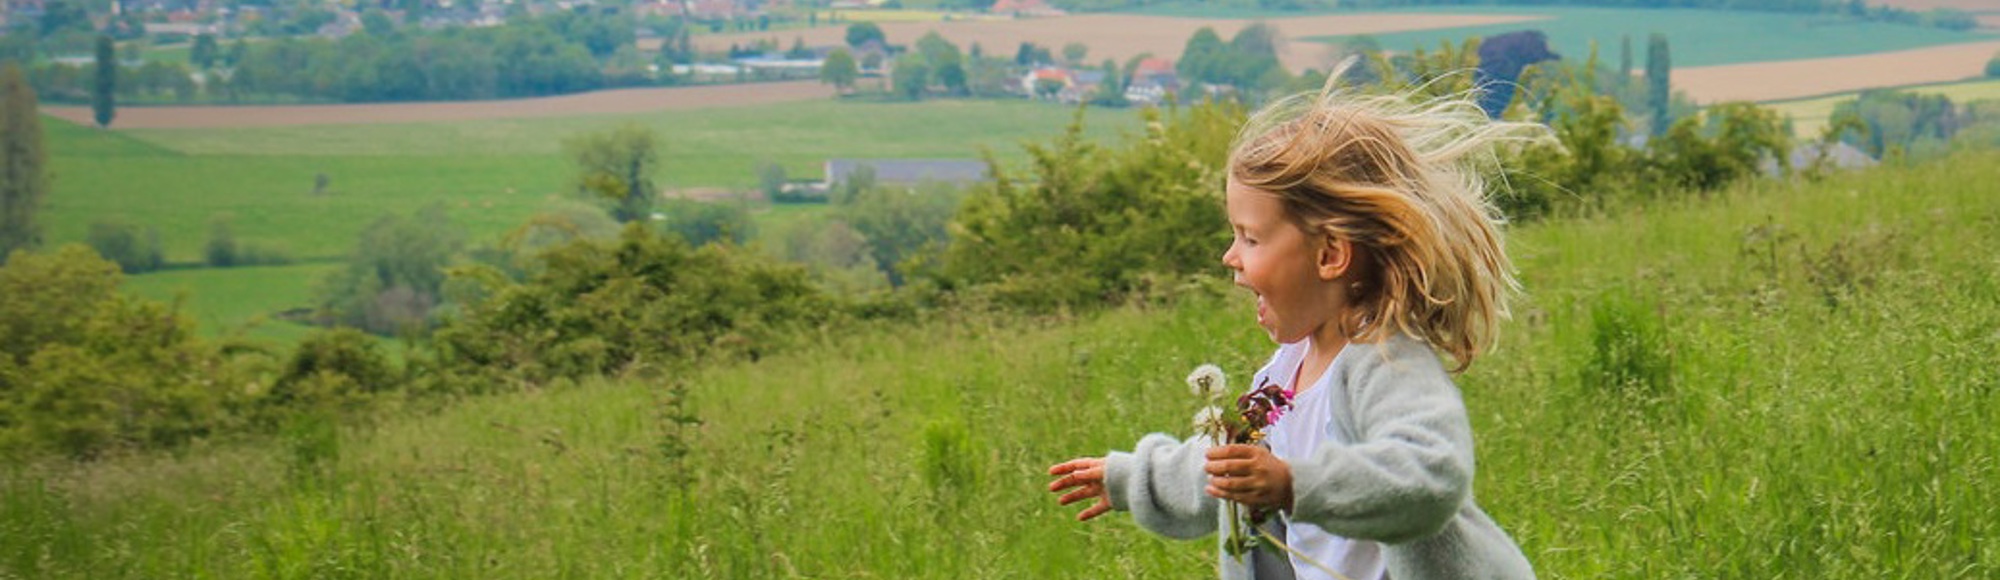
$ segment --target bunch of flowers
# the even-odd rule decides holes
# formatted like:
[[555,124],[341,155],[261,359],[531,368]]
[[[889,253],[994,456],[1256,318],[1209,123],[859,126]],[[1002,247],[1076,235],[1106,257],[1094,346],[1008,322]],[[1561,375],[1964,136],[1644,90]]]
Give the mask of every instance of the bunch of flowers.
[[[1241,444],[1262,444],[1266,428],[1275,423],[1291,406],[1292,393],[1268,382],[1237,397],[1233,409],[1226,411],[1221,405],[1228,397],[1225,377],[1219,368],[1211,364],[1205,364],[1196,368],[1186,379],[1192,393],[1205,404],[1194,416],[1193,424],[1198,434],[1206,435],[1214,445]],[[1270,515],[1234,502],[1225,502],[1229,521],[1228,536],[1224,542],[1225,550],[1233,556],[1241,556],[1257,546],[1261,538],[1253,531]]]

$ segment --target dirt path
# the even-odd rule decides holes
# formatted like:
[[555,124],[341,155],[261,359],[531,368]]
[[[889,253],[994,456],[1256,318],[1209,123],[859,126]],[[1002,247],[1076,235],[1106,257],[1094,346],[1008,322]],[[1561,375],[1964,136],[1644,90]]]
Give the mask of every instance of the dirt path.
[[[121,129],[225,128],[346,124],[385,124],[632,113],[725,106],[753,105],[832,98],[835,90],[814,80],[674,88],[619,89],[541,98],[482,101],[287,106],[203,106],[125,107],[118,110],[112,127]],[[42,112],[81,124],[91,124],[92,114],[89,107],[45,106]]]
[[[900,22],[879,23],[890,43],[909,46],[932,29],[964,50],[978,43],[987,54],[1012,56],[1022,42],[1032,42],[1058,53],[1067,42],[1083,42],[1089,49],[1086,61],[1097,64],[1108,57],[1122,64],[1128,58],[1145,53],[1177,60],[1188,39],[1201,27],[1212,27],[1225,41],[1255,21],[1235,19],[1199,19],[1121,14],[1090,14],[1065,17],[988,21]],[[1536,16],[1460,14],[1356,14],[1350,15],[1312,16],[1267,20],[1286,38],[1332,35],[1369,34],[1538,20]],[[696,37],[696,46],[706,50],[723,50],[732,45],[776,38],[781,46],[791,46],[797,37],[810,46],[844,44],[845,27],[822,27],[805,30],[725,34]],[[1326,69],[1331,63],[1332,46],[1315,42],[1287,41],[1280,57],[1290,70]]]
[[1959,80],[1981,76],[1985,65],[2000,49],[2000,40],[1856,56],[1697,67],[1673,70],[1672,83],[1676,89],[1686,92],[1702,103],[1736,100],[1758,101],[1802,97],[1872,88]]

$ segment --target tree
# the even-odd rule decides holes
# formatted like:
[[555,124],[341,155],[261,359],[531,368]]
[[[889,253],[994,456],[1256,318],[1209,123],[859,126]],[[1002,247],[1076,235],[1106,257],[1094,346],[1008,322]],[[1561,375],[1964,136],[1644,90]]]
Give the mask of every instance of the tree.
[[1994,78],[2000,78],[2000,53],[1996,53],[1993,59],[1989,60],[1985,68],[1985,73],[1987,77]]
[[213,34],[203,34],[195,35],[190,51],[190,65],[200,70],[206,70],[212,67],[219,57],[219,47]]
[[1629,84],[1631,71],[1633,63],[1633,55],[1631,39],[1630,35],[1623,35],[1621,39],[1620,59],[1618,73],[1616,77],[1617,85],[1623,87]]
[[1089,50],[1088,46],[1080,42],[1072,42],[1065,44],[1062,48],[1062,53],[1066,64],[1073,67],[1082,66],[1088,54]]
[[566,143],[578,170],[572,181],[573,188],[579,193],[612,204],[610,214],[621,223],[649,219],[655,191],[653,177],[659,163],[657,137],[652,131],[636,125],[627,125],[607,132],[583,135]]
[[926,89],[930,74],[930,70],[922,56],[914,53],[906,53],[896,59],[891,75],[891,83],[894,93],[912,101],[921,99]]
[[849,25],[845,37],[846,42],[850,47],[859,48],[871,40],[883,45],[887,45],[886,36],[878,25],[872,22],[858,22]]
[[0,71],[0,263],[4,263],[14,251],[35,248],[41,244],[41,230],[36,215],[49,189],[49,179],[45,171],[47,161],[36,95],[17,65],[9,62]]
[[1669,76],[1671,67],[1667,38],[1664,34],[1654,33],[1649,37],[1649,45],[1647,54],[1646,77],[1648,85],[1647,101],[1648,109],[1652,116],[1651,123],[1652,134],[1656,136],[1664,134],[1671,124],[1669,108],[1671,101],[1671,85]]
[[118,64],[113,41],[109,35],[99,35],[96,44],[95,75],[92,87],[92,104],[94,119],[100,128],[108,127],[115,115],[114,93],[117,87],[117,76]]
[[1525,30],[1486,37],[1478,47],[1479,63],[1476,73],[1479,77],[1476,81],[1482,92],[1479,98],[1480,107],[1491,117],[1497,117],[1513,99],[1522,71],[1528,66],[1545,61],[1556,60],[1561,57],[1549,49],[1546,36],[1539,30]]
[[837,48],[829,53],[822,66],[820,77],[821,82],[835,86],[838,92],[845,93],[851,90],[859,77],[857,64],[851,52],[845,48]]

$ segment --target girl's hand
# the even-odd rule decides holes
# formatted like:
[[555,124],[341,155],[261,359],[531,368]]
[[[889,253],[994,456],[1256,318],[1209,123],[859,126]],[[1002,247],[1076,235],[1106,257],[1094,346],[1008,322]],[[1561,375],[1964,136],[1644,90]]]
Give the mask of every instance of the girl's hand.
[[1232,501],[1255,508],[1272,508],[1290,511],[1293,501],[1291,472],[1288,465],[1262,446],[1237,444],[1214,447],[1207,451],[1204,470],[1211,476],[1206,491],[1210,496]]
[[1111,507],[1107,491],[1104,485],[1104,460],[1100,458],[1077,458],[1050,467],[1049,475],[1062,476],[1049,484],[1049,491],[1058,493],[1075,488],[1059,498],[1059,505],[1066,505],[1093,497],[1097,498],[1097,502],[1076,515],[1078,521],[1086,521],[1110,511]]

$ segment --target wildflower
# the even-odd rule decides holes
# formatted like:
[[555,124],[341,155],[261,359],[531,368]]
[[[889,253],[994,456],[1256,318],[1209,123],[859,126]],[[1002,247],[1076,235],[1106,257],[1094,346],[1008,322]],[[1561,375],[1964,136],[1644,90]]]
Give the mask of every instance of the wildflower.
[[1219,439],[1222,434],[1226,433],[1223,411],[1219,406],[1205,406],[1194,415],[1192,423],[1197,433],[1208,435],[1212,439]]
[[1222,396],[1226,391],[1226,381],[1220,368],[1212,364],[1203,364],[1193,370],[1186,380],[1191,390],[1192,394],[1206,401],[1212,401]]

